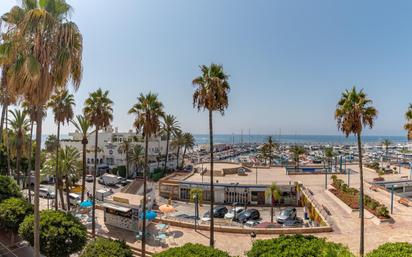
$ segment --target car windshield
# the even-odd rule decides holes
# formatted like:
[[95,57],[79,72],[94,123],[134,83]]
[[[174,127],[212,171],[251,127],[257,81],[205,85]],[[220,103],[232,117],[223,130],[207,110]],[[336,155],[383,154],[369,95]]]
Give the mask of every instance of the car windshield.
[[291,209],[285,209],[287,210],[283,210],[281,213],[282,216],[289,216],[292,211]]

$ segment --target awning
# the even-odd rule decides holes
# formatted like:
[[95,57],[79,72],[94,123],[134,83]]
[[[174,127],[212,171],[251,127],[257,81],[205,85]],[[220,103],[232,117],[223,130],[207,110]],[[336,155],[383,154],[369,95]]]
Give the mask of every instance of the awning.
[[112,209],[122,212],[127,212],[131,210],[131,208],[121,206],[109,203],[103,203],[100,205],[106,208]]

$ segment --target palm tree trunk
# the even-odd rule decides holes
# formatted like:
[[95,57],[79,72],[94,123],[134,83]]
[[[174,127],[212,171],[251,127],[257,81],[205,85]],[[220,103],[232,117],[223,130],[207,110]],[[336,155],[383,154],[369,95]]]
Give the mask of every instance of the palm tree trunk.
[[169,148],[170,133],[167,133],[166,151],[166,155],[164,165],[164,173],[166,173],[168,160]]
[[69,174],[66,174],[65,184],[66,188],[66,193],[67,209],[68,213],[70,210],[70,197],[69,199],[70,190],[68,181],[69,177]]
[[361,257],[365,256],[364,255],[364,197],[363,176],[362,155],[362,148],[361,137],[360,133],[357,133],[357,139],[359,156],[359,160],[360,178],[360,198],[359,200],[360,204],[359,208],[360,214],[360,252],[359,252]]
[[184,166],[184,160],[186,152],[186,148],[187,149],[185,145],[182,157],[181,168],[185,167]]
[[10,148],[9,141],[8,124],[8,107],[6,106],[5,122],[6,138],[6,143],[7,161],[7,172],[9,176],[12,176],[10,160]]
[[213,155],[214,148],[213,147],[213,127],[212,110],[209,110],[209,122],[210,142],[210,243],[210,247],[214,248],[214,217],[213,213],[214,203],[214,183],[213,164],[214,164]]
[[58,143],[56,149],[56,164],[55,179],[56,177],[55,186],[55,194],[56,198],[55,202],[56,202],[55,206],[55,210],[58,210],[58,203],[57,198],[58,200],[58,191],[56,190],[59,190],[60,199],[62,207],[62,209],[65,209],[64,199],[63,192],[63,185],[61,175],[59,172],[59,158],[60,138],[60,122],[58,122],[57,133],[57,139]]
[[129,168],[130,162],[129,158],[130,154],[129,151],[129,147],[127,147],[126,150],[126,176],[124,177],[128,178],[129,176]]
[[84,200],[85,190],[86,184],[85,186],[86,170],[86,147],[85,140],[83,137],[83,147],[82,158],[83,164],[82,162],[83,167],[82,180],[82,186],[81,199],[82,203]]
[[28,178],[29,179],[25,182],[28,183],[28,187],[29,201],[31,204],[31,173],[32,155],[32,143],[33,131],[34,121],[31,121],[30,130],[30,139],[29,143],[28,164],[27,174]]
[[[274,200],[272,195],[271,200],[271,223],[273,223],[274,209]],[[272,194],[273,196],[273,191]]]
[[3,104],[1,116],[0,121],[0,139],[2,143],[3,141],[3,134],[4,122],[7,108],[7,104]]
[[[20,186],[21,185],[20,180],[21,180],[20,175],[20,168],[21,152],[21,142],[17,142],[16,157],[16,164],[17,180],[17,184]],[[19,141],[20,141],[20,139],[16,139]]]
[[94,165],[93,178],[94,176],[93,183],[93,197],[92,216],[92,238],[95,238],[95,206],[96,198],[95,200],[96,188],[96,183],[97,165],[97,158],[98,140],[98,130],[99,130],[98,126],[96,126],[95,137],[95,146]]
[[35,156],[35,170],[34,177],[35,175],[34,192],[34,257],[40,257],[40,224],[39,201],[39,195],[40,175],[41,153],[41,147],[42,125],[42,107],[38,106],[37,111],[36,141]]
[[142,256],[145,257],[145,253],[146,235],[146,204],[147,198],[146,200],[147,184],[148,164],[148,142],[149,138],[147,134],[145,137],[145,164],[143,176],[143,202],[142,215],[143,213],[142,219],[143,217],[142,224],[142,241],[141,245],[142,251]]
[[176,171],[178,169],[179,165],[179,160],[180,146],[178,146],[177,150],[177,154],[176,167]]

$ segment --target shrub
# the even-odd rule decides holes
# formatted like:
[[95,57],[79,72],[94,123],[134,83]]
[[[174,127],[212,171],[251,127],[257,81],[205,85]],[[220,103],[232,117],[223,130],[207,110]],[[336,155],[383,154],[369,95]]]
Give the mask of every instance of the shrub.
[[133,254],[130,248],[124,241],[107,239],[103,238],[96,238],[96,240],[89,243],[85,248],[83,252],[79,257],[132,257]]
[[198,201],[199,205],[202,205],[203,201],[203,190],[199,188],[191,188],[190,191],[190,202],[194,202],[194,195],[197,194],[198,196]]
[[382,205],[381,205],[377,207],[377,212],[378,216],[387,218],[391,217],[389,215],[389,211],[386,206]]
[[152,181],[157,181],[161,179],[165,174],[163,169],[159,168],[156,168],[152,171],[154,172],[149,173],[149,179],[154,180]]
[[12,197],[16,197],[18,198],[22,197],[22,195],[17,184],[15,180],[10,177],[6,176],[0,176],[0,202],[4,200]]
[[396,243],[386,243],[380,246],[371,252],[367,254],[367,257],[407,257],[412,256],[412,244],[404,242],[400,242]]
[[0,203],[0,227],[5,230],[11,232],[12,244],[14,240],[14,235],[18,230],[20,223],[22,223],[26,216],[33,213],[33,209],[32,205],[25,200],[21,198],[10,198],[5,200]]
[[176,256],[183,257],[230,257],[230,255],[226,252],[199,244],[196,244],[188,243],[181,247],[171,248],[165,251],[158,253],[154,254],[153,257],[178,257]]
[[285,236],[281,235],[280,237],[266,240],[258,240],[254,242],[251,250],[247,254],[248,257],[272,256],[281,257],[305,257],[309,256],[316,257],[337,256],[342,257],[353,257],[354,255],[345,247],[339,244],[324,241],[324,239],[309,235],[308,236],[302,235]]
[[[78,252],[82,250],[87,241],[87,236],[86,229],[73,215],[65,213],[61,211],[45,210],[41,211],[40,220],[40,249],[41,253],[49,257],[68,257],[70,254]],[[33,231],[34,223],[34,219],[33,215],[29,215],[24,219],[19,228],[19,236],[33,245],[34,241]]]
[[124,177],[125,179],[126,175],[126,168],[123,164],[122,166],[118,166],[117,170],[118,174],[118,176]]

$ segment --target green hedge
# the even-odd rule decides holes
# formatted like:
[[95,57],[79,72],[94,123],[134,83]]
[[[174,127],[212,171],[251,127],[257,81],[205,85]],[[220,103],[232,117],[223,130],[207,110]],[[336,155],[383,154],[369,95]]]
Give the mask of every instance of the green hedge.
[[150,179],[154,181],[158,181],[159,180],[165,176],[164,170],[161,168],[155,168],[152,172],[148,174],[149,178]]
[[396,243],[386,243],[380,246],[371,252],[367,254],[367,257],[408,257],[412,256],[412,244],[404,242],[400,242]]
[[158,253],[154,254],[153,257],[230,257],[230,255],[226,252],[199,244],[196,244],[188,243],[181,247],[171,248],[165,251]]
[[98,238],[94,241],[91,241],[86,247],[80,257],[132,257],[133,254],[130,248],[124,241],[107,239],[103,238]]
[[18,186],[15,180],[10,177],[6,176],[0,176],[0,202],[6,199],[14,197],[20,198],[22,195]]
[[13,232],[13,233],[18,231],[19,226],[24,220],[26,216],[33,213],[33,209],[32,205],[25,200],[21,198],[10,198],[5,200],[0,203],[0,227],[5,230]]
[[[87,241],[87,234],[85,226],[78,221],[73,215],[60,211],[48,210],[40,211],[40,252],[46,256],[51,257],[67,257],[71,254],[78,252],[82,250]],[[24,219],[19,228],[19,234],[21,238],[29,242],[32,246],[34,242],[33,228],[34,226],[34,215],[29,215]]]
[[124,178],[126,177],[126,168],[123,164],[122,166],[118,166],[118,176],[120,176]]
[[324,239],[309,235],[310,236],[299,235],[285,236],[281,235],[280,237],[266,240],[258,240],[254,242],[251,250],[247,254],[248,257],[268,257],[272,256],[281,257],[309,257],[307,256],[316,257],[326,257],[330,256],[349,257],[355,257],[347,248],[340,244],[328,242]]

